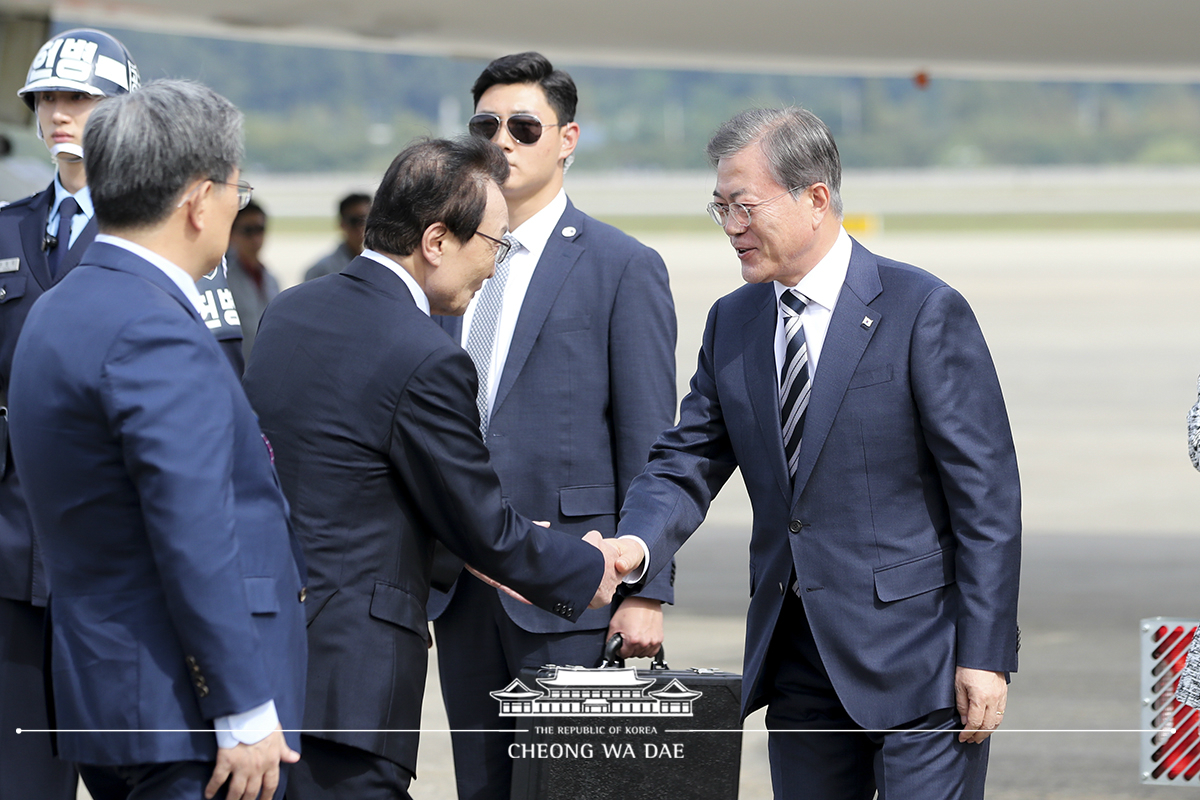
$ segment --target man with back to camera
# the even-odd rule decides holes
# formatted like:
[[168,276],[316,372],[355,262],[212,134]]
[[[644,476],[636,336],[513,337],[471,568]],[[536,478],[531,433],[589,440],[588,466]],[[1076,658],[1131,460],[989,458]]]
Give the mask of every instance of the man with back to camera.
[[[472,89],[476,112],[469,125],[472,135],[491,140],[503,150],[512,171],[503,188],[516,248],[461,318],[446,319],[444,325],[472,356],[480,376],[479,405],[486,443],[507,496],[517,511],[579,536],[592,527],[611,537],[627,485],[644,467],[651,443],[674,420],[676,323],[666,268],[656,251],[577,210],[564,192],[563,180],[581,131],[574,120],[578,94],[573,79],[536,52],[498,57],[483,70]],[[506,687],[523,667],[549,663],[594,666],[608,634],[621,632],[625,641],[623,656],[653,655],[663,639],[661,602],[673,601],[673,574],[668,568],[638,596],[586,613],[575,625],[517,601],[463,572],[448,596],[437,593],[431,601],[442,689],[451,729],[459,800],[507,799],[513,766],[507,750],[513,719],[499,717],[497,703],[488,693]]]
[[363,240],[366,220],[371,206],[371,196],[361,193],[351,193],[340,200],[338,208],[339,227],[342,234],[342,240],[333,251],[318,261],[305,272],[304,280],[309,281],[325,275],[338,273],[362,252],[364,244]]
[[[709,315],[699,359],[677,426],[662,435],[626,497],[618,532],[640,537],[650,549],[646,575],[653,575],[700,524],[712,498],[736,468],[740,468],[754,509],[742,714],[766,705],[774,797],[819,800],[880,797],[983,798],[990,734],[1003,720],[1007,673],[1017,669],[1017,599],[1020,553],[1020,492],[1015,454],[1000,386],[979,326],[963,296],[921,269],[872,255],[842,228],[838,150],[825,124],[804,109],[793,109],[746,111],[720,127],[707,148],[718,175],[709,212],[731,240],[748,285],[717,301]],[[879,731],[929,729],[927,735]]]
[[280,762],[295,762],[300,741],[294,731],[301,722],[306,654],[301,567],[267,445],[235,375],[203,320],[196,281],[220,262],[236,211],[249,200],[250,186],[238,182],[243,118],[234,106],[205,87],[185,81],[160,81],[95,107],[83,138],[99,233],[76,269],[32,308],[14,356],[11,389],[12,445],[53,590],[48,607],[52,645],[51,669],[59,755],[76,764],[94,800],[207,797],[270,798],[285,781]]
[[[44,141],[57,165],[55,181],[44,191],[0,208],[0,407],[6,407],[13,351],[32,303],[72,269],[95,236],[96,226],[82,155],[83,128],[92,109],[106,97],[122,95],[138,87],[138,71],[126,47],[105,32],[89,29],[75,29],[54,36],[40,48],[18,93],[34,113],[38,136]],[[78,778],[69,763],[54,758],[50,736],[44,733],[15,733],[18,728],[41,730],[48,728],[43,687],[43,616],[49,589],[20,482],[10,461],[6,420],[0,413],[0,796],[74,800]]]
[[418,141],[397,155],[378,188],[366,227],[366,250],[344,270],[283,292],[266,311],[246,373],[245,388],[273,445],[280,478],[309,567],[309,673],[303,758],[289,785],[290,800],[367,800],[404,797],[415,772],[429,637],[426,611],[435,542],[564,620],[576,621],[590,604],[609,604],[619,579],[615,565],[624,545],[591,532],[583,538],[539,528],[506,504],[480,435],[475,374],[468,356],[428,315],[459,315],[509,247],[507,213],[500,187],[510,171],[500,150],[482,139]]

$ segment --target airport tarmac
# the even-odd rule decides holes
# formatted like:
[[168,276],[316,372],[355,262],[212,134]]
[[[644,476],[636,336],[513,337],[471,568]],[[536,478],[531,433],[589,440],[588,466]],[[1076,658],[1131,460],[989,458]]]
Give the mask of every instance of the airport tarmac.
[[[987,233],[881,234],[862,240],[874,252],[924,267],[960,290],[972,304],[989,342],[1008,403],[1023,481],[1025,541],[1021,602],[1021,670],[1013,677],[1006,728],[1037,731],[1135,729],[1139,726],[1139,619],[1154,616],[1200,617],[1200,479],[1186,455],[1185,415],[1196,399],[1196,376],[1200,369],[1200,232],[1008,232]],[[680,553],[677,606],[668,612],[666,648],[673,667],[711,666],[740,671],[750,508],[736,474],[716,502],[705,525]],[[1138,785],[1138,733],[999,733],[994,740],[988,797],[1003,800],[1090,800],[1171,796],[1172,787]],[[679,321],[679,385],[682,393],[694,367],[706,312],[715,299],[740,285],[738,263],[716,227],[710,234],[661,234],[640,236],[662,253],[670,270]],[[448,734],[431,669],[418,778],[411,789],[418,800],[449,800],[454,797]],[[329,236],[269,236],[265,258],[288,282],[332,242]],[[741,800],[771,797],[761,711],[746,722]]]
[[[972,304],[991,347],[1008,405],[1023,481],[1025,542],[1020,619],[1023,635],[1020,670],[1013,677],[1005,728],[1035,733],[998,733],[994,739],[988,794],[992,800],[1119,800],[1173,796],[1174,788],[1138,784],[1139,733],[1051,733],[1042,731],[1135,729],[1140,725],[1139,619],[1155,616],[1200,617],[1200,478],[1186,455],[1185,415],[1196,399],[1196,376],[1200,369],[1200,232],[1008,232],[990,233],[882,234],[863,240],[872,251],[929,269],[960,290]],[[748,581],[746,569],[750,508],[737,474],[714,504],[708,520],[679,555],[677,606],[668,610],[666,650],[671,666],[740,669]],[[682,393],[693,369],[707,310],[717,297],[740,286],[738,263],[716,226],[710,234],[661,234],[640,236],[663,254],[670,270],[679,321],[679,385]],[[412,793],[417,800],[453,800],[453,765],[436,679],[432,668],[426,694],[421,755]],[[333,236],[268,234],[264,259],[287,286],[333,244]],[[764,800],[771,797],[761,711],[746,722],[740,800]]]

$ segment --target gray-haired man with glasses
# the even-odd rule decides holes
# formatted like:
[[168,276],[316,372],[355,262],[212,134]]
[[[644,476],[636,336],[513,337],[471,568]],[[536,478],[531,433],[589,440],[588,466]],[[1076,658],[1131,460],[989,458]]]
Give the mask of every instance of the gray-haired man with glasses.
[[718,301],[710,312],[697,368],[676,427],[664,433],[626,497],[618,533],[640,537],[650,552],[646,575],[653,576],[701,523],[711,500],[738,467],[755,508],[750,548],[751,599],[746,625],[743,714],[765,706],[774,797],[784,800],[866,800],[878,796],[938,800],[983,798],[990,734],[1001,724],[1007,700],[1006,678],[1018,666],[1016,609],[1020,559],[1020,494],[1015,454],[999,382],[978,324],[962,295],[923,270],[874,255],[849,237],[842,225],[838,150],[827,127],[807,110],[750,110],[721,125],[707,147],[717,177],[709,212],[730,239],[747,285]]

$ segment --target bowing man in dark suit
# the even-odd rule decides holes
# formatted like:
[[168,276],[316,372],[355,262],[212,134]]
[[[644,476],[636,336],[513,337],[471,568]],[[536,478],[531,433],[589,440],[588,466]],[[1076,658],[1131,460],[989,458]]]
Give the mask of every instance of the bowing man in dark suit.
[[[881,798],[982,798],[990,732],[998,726],[1005,710],[1007,673],[1016,669],[1020,520],[1019,484],[1013,443],[997,376],[978,324],[962,295],[923,270],[874,255],[848,237],[841,225],[840,167],[836,146],[826,126],[805,110],[746,111],[717,130],[707,150],[718,174],[710,212],[731,240],[748,285],[719,300],[710,311],[699,359],[677,426],[662,435],[625,499],[619,533],[639,535],[649,547],[651,576],[699,525],[712,498],[735,468],[740,468],[755,511],[750,549],[751,599],[747,620],[743,713],[766,705],[772,775],[776,798]],[[936,729],[929,734],[879,733],[894,728]],[[835,729],[831,734],[784,731]]]
[[51,668],[60,756],[76,764],[95,799],[212,797],[224,784],[230,798],[271,797],[282,779],[279,763],[297,760],[298,735],[279,731],[300,726],[306,656],[301,568],[268,448],[236,376],[203,320],[195,281],[221,261],[236,210],[250,198],[249,185],[238,185],[242,116],[228,101],[196,83],[164,80],[96,107],[84,135],[86,162],[100,233],[75,270],[33,305],[14,356],[10,393],[13,449],[50,579]]
[[506,505],[479,431],[475,374],[470,358],[429,315],[460,314],[507,249],[507,213],[500,186],[510,171],[501,151],[484,140],[420,141],[399,154],[383,177],[367,220],[364,252],[342,271],[289,289],[272,302],[263,317],[244,383],[274,450],[279,474],[309,566],[309,673],[303,759],[288,790],[292,800],[404,798],[414,772],[429,641],[426,611],[435,541],[441,541],[455,555],[563,619],[576,621],[590,605],[608,604],[619,579],[615,567],[624,545],[591,532],[583,538],[538,527]]
[[[507,499],[519,512],[579,536],[594,528],[611,537],[628,483],[644,468],[651,444],[675,420],[675,316],[666,268],[657,252],[575,208],[564,190],[564,174],[580,134],[575,118],[577,94],[572,77],[532,51],[498,58],[485,68],[472,88],[476,112],[469,125],[473,134],[493,141],[503,150],[512,172],[502,188],[516,245],[504,274],[489,280],[463,317],[443,317],[442,324],[470,353],[481,376],[478,402],[485,425],[484,437]],[[585,613],[576,624],[518,601],[463,572],[450,593],[430,596],[442,690],[452,730],[458,800],[505,800],[510,795],[512,718],[503,718],[489,693],[509,685],[523,667],[550,663],[594,666],[609,634],[623,634],[623,656],[653,656],[663,639],[661,602],[673,601],[673,571],[667,568],[638,595]]]

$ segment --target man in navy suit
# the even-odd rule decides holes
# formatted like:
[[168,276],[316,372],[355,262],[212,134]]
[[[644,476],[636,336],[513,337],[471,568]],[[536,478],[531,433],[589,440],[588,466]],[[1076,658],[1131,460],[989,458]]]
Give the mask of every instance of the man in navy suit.
[[42,46],[31,64],[25,85],[17,92],[36,115],[36,129],[58,166],[53,183],[43,191],[0,208],[0,796],[74,800],[78,781],[72,766],[54,757],[50,736],[38,733],[16,734],[16,728],[41,729],[48,727],[43,688],[43,622],[48,586],[21,486],[8,455],[7,420],[3,417],[13,354],[19,334],[34,301],[72,269],[97,233],[82,155],[83,129],[91,110],[106,97],[124,94],[138,86],[138,71],[122,43],[102,31],[76,28],[53,37]]
[[273,301],[264,315],[246,373],[245,388],[274,447],[280,477],[309,567],[309,673],[303,759],[288,790],[291,800],[367,800],[404,797],[415,770],[429,638],[426,614],[435,542],[566,622],[577,621],[589,605],[609,604],[618,580],[614,565],[622,547],[594,531],[581,538],[539,527],[507,506],[480,435],[476,380],[469,356],[430,318],[430,313],[460,314],[507,249],[507,212],[499,186],[510,173],[502,152],[484,140],[420,141],[399,154],[383,178],[367,219],[364,252],[342,271],[289,289]]
[[[676,426],[656,441],[646,470],[630,485],[618,531],[642,538],[649,552],[648,575],[659,569],[701,522],[711,499],[736,467],[740,468],[755,511],[750,553],[751,594],[745,652],[743,714],[765,705],[775,797],[839,800],[880,797],[982,798],[989,736],[1005,713],[1007,674],[1018,666],[1016,613],[1020,550],[1020,499],[1015,453],[999,383],[979,326],[962,295],[925,271],[872,254],[848,236],[841,225],[840,165],[836,146],[825,124],[804,109],[746,111],[718,129],[707,150],[718,174],[710,213],[729,237],[748,285],[719,300],[710,311],[698,364]],[[922,735],[880,731],[892,728],[935,730]]]
[[[676,322],[666,267],[656,251],[577,210],[564,191],[563,180],[581,131],[574,118],[578,95],[572,78],[536,52],[498,57],[481,72],[472,89],[476,113],[469,125],[472,134],[493,141],[503,150],[512,172],[503,189],[516,246],[505,273],[490,280],[462,318],[447,318],[443,324],[470,353],[480,374],[479,408],[485,423],[485,441],[509,502],[521,513],[580,536],[593,527],[611,537],[627,486],[645,465],[651,443],[674,421]],[[587,613],[574,625],[486,586],[464,572],[448,595],[435,592],[430,604],[437,640],[441,685],[451,728],[459,800],[504,800],[510,793],[512,762],[508,754],[513,718],[501,717],[489,692],[505,688],[523,667],[549,663],[594,666],[608,634],[623,634],[623,655],[653,655],[663,639],[661,603],[673,601],[672,570],[666,570],[639,595]],[[493,295],[498,313],[486,322],[484,311]]]
[[238,183],[242,124],[237,108],[207,88],[185,81],[161,81],[96,107],[84,135],[87,168],[100,233],[75,270],[34,304],[15,352],[9,393],[13,454],[24,484],[50,582],[51,669],[60,757],[75,763],[95,799],[200,797],[269,798],[284,781],[280,764],[298,759],[296,730],[301,721],[306,658],[302,576],[269,450],[235,374],[203,320],[196,281],[220,262],[238,206],[249,200],[250,186]]

